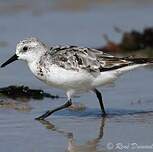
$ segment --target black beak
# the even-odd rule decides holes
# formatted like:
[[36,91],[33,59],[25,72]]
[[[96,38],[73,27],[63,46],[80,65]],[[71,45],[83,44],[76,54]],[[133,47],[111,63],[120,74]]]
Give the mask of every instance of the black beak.
[[1,69],[2,68],[11,63],[17,60],[18,58],[18,56],[16,54],[14,55],[4,63],[1,65]]

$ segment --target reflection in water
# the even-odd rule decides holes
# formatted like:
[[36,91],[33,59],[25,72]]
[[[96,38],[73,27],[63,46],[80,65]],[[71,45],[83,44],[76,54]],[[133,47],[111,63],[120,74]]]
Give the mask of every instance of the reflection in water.
[[[48,130],[54,131],[58,133],[62,134],[68,139],[68,143],[67,152],[99,152],[101,151],[97,150],[97,147],[99,143],[102,138],[104,133],[104,129],[105,121],[106,118],[101,118],[99,130],[97,137],[93,139],[88,140],[87,142],[81,145],[77,144],[74,138],[74,134],[71,132],[67,132],[61,129],[56,128],[56,126],[50,122],[45,120],[39,120],[39,122],[45,126]],[[106,150],[102,150],[101,152],[108,151]]]
[[0,97],[0,108],[7,109],[12,109],[22,112],[28,112],[32,110],[32,108],[29,104],[30,99],[28,98],[19,98],[13,99],[4,97]]

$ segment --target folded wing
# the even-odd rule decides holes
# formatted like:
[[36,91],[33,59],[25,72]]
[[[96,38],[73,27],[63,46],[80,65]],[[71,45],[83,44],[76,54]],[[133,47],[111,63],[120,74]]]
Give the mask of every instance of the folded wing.
[[109,54],[107,54],[101,51],[99,51],[95,49],[85,48],[73,46],[57,46],[59,47],[54,47],[50,49],[50,53],[52,61],[52,63],[57,65],[68,70],[73,70],[77,71],[81,70],[85,70],[92,73],[97,74],[101,72],[118,69],[133,63],[132,61],[128,60],[125,59],[127,58],[123,58],[115,57]]

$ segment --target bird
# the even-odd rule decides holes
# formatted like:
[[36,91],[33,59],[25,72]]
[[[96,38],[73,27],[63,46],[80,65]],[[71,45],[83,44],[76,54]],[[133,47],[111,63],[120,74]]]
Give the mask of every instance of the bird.
[[69,107],[72,105],[72,98],[77,94],[85,93],[86,92],[91,91],[95,93],[100,105],[101,111],[102,116],[106,116],[107,114],[105,110],[101,92],[97,88],[111,82],[115,81],[118,77],[124,73],[133,69],[153,63],[153,58],[144,58],[124,57],[120,57],[114,56],[96,49],[89,48],[70,45],[66,45],[50,46],[41,41],[35,37],[29,37],[17,43],[15,55],[14,55],[0,66],[2,68],[11,63],[17,60],[22,60],[26,62],[28,66],[31,71],[37,78],[45,83],[50,86],[61,89],[65,91],[67,97],[67,101],[62,105],[54,109],[46,111],[45,113],[40,116],[35,118],[37,120],[42,120],[46,118],[55,112]]

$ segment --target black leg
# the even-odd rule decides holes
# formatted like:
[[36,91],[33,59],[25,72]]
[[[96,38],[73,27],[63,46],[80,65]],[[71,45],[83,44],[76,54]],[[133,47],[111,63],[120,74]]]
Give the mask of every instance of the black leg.
[[51,115],[51,114],[55,112],[66,108],[72,105],[71,99],[67,101],[64,105],[60,106],[55,109],[46,111],[46,113],[34,119],[38,120],[42,120],[46,118]]
[[105,111],[103,102],[101,93],[96,89],[93,91],[95,92],[100,104],[101,109],[103,113],[103,115],[106,115],[106,112]]

